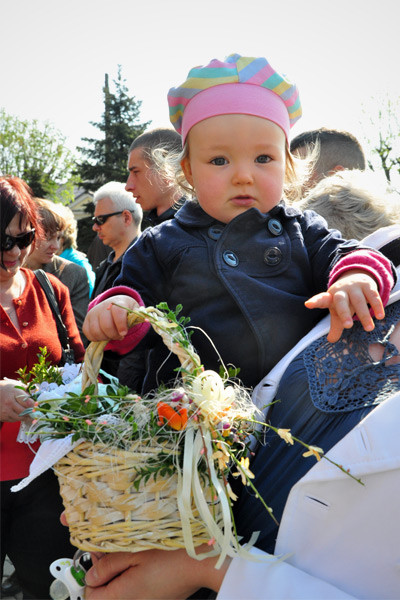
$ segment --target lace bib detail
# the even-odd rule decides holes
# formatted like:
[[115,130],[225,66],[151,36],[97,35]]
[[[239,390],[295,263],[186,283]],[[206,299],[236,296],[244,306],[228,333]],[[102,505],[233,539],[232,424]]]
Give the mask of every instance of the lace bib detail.
[[[386,364],[390,359],[400,355],[397,349],[389,340],[400,317],[400,301],[385,308],[385,320],[375,321],[375,328],[372,332],[366,333],[357,320],[351,330],[344,330],[341,339],[333,344],[327,341],[326,336],[315,341],[304,351],[304,361],[309,381],[311,399],[315,407],[325,413],[348,412],[360,408],[378,404],[400,390],[400,364]],[[374,362],[368,350],[371,344],[379,344],[383,351],[382,359]]]

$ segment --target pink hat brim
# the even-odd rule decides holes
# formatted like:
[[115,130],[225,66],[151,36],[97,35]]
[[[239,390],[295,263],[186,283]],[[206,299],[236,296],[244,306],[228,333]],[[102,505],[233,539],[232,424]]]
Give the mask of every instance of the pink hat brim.
[[287,141],[289,137],[290,121],[287,109],[282,99],[272,90],[252,84],[240,83],[227,83],[208,88],[195,95],[186,106],[182,120],[182,141],[184,145],[189,130],[197,123],[210,117],[228,114],[243,114],[255,116],[267,119],[278,125],[284,131]]

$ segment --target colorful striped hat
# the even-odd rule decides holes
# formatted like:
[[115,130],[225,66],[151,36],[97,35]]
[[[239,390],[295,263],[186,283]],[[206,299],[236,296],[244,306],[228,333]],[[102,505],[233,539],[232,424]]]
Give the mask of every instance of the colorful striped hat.
[[171,123],[182,136],[183,144],[190,129],[197,123],[207,118],[224,114],[247,114],[269,119],[281,127],[288,139],[290,129],[302,114],[299,96],[296,86],[274,70],[265,58],[243,57],[238,54],[232,54],[224,62],[214,59],[207,65],[192,68],[189,72],[187,80],[180,86],[169,90],[168,99]]

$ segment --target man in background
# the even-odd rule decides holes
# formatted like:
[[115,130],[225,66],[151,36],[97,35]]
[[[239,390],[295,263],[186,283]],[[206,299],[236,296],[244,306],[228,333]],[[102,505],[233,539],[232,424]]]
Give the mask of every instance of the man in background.
[[158,128],[146,132],[135,138],[130,147],[128,159],[128,169],[129,173],[125,189],[133,194],[137,202],[144,210],[143,229],[150,226],[154,226],[171,218],[184,200],[178,186],[174,187],[166,183],[157,171],[152,154],[156,148],[169,152],[179,154],[182,150],[181,136],[173,129],[165,128]]
[[324,178],[342,170],[351,169],[365,170],[366,166],[366,160],[365,155],[360,143],[352,133],[333,129],[321,128],[304,132],[294,137],[290,144],[290,149],[291,153],[304,159],[314,152],[318,153],[316,161],[313,165],[311,175],[307,183],[307,187],[311,188]]
[[[106,259],[102,261],[96,270],[96,279],[92,299],[112,287],[115,279],[120,273],[124,254],[137,240],[140,235],[143,212],[141,206],[137,204],[131,193],[127,192],[123,183],[117,182],[110,182],[100,187],[95,193],[93,200],[95,207],[93,222],[93,229],[106,246],[110,246],[112,250]],[[133,359],[133,353],[129,353],[123,357],[109,351],[105,351],[101,367],[106,373],[119,378],[120,382],[131,387],[135,382],[134,372],[142,373],[143,367],[144,354],[137,352]]]
[[131,193],[127,192],[123,183],[117,182],[110,182],[100,187],[95,193],[93,200],[95,207],[93,222],[93,229],[101,241],[112,249],[107,258],[102,261],[96,270],[96,278],[92,298],[94,298],[104,291],[112,287],[115,278],[119,275],[122,265],[122,258],[129,247],[134,244],[141,232],[141,225],[143,214],[141,206],[137,204]]

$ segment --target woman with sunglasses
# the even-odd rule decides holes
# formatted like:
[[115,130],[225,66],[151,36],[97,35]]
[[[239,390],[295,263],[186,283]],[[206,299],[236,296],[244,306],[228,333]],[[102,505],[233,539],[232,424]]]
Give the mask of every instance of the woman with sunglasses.
[[[49,599],[49,587],[52,580],[49,570],[50,563],[61,556],[73,556],[74,548],[69,544],[68,534],[59,522],[62,505],[58,490],[58,482],[53,472],[48,471],[24,490],[15,494],[10,491],[11,486],[27,475],[39,442],[28,444],[18,442],[17,437],[24,409],[34,404],[23,390],[15,389],[17,382],[17,369],[25,367],[29,371],[38,359],[39,349],[46,346],[52,364],[60,363],[62,348],[58,337],[56,323],[44,292],[33,272],[23,266],[37,239],[41,239],[43,235],[35,204],[28,187],[21,179],[14,177],[0,177],[0,204],[1,208],[0,231],[0,422],[1,534],[1,572],[7,554],[16,568],[17,578],[26,598]],[[49,274],[77,362],[83,359],[84,350],[75,321],[67,288],[56,278]]]

